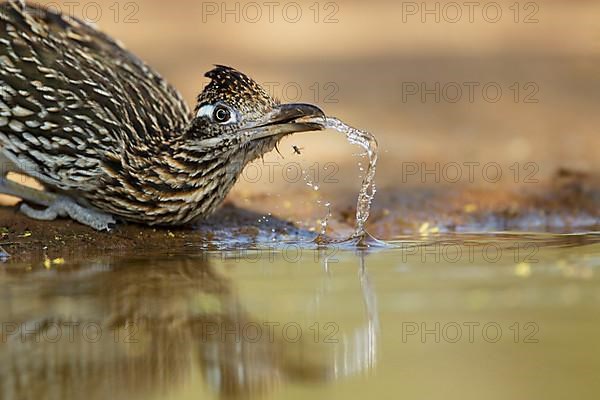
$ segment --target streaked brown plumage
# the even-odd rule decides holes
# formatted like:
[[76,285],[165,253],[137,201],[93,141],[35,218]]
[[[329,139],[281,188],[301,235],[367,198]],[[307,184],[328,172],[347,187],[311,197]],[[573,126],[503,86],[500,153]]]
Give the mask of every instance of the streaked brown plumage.
[[[151,68],[107,36],[82,21],[35,6],[26,6],[22,1],[11,0],[0,7],[0,87],[2,94],[0,105],[0,192],[16,195],[29,202],[48,207],[43,213],[24,205],[23,211],[34,218],[52,219],[58,216],[68,216],[97,229],[107,229],[113,220],[111,215],[121,219],[153,225],[181,225],[209,215],[222,201],[232,187],[246,164],[272,149],[283,136],[296,132],[322,129],[318,123],[302,122],[302,118],[325,116],[317,107],[300,104],[281,105],[270,97],[263,88],[245,75],[229,67],[218,66],[205,75],[212,80],[200,95],[193,114],[188,108],[179,93]],[[18,187],[4,179],[10,170],[36,177],[54,197]]]

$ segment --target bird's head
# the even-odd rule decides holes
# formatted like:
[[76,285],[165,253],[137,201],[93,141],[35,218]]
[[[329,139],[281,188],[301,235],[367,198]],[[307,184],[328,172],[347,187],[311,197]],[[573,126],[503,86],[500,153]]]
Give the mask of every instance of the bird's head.
[[188,133],[194,141],[194,147],[198,150],[218,149],[222,151],[232,147],[257,150],[261,152],[267,151],[283,137],[289,134],[323,129],[323,125],[315,122],[315,118],[325,120],[325,115],[322,110],[315,106],[307,104],[281,104],[270,96],[262,86],[244,74],[230,67],[218,66],[205,75],[212,80],[199,95],[192,122]]

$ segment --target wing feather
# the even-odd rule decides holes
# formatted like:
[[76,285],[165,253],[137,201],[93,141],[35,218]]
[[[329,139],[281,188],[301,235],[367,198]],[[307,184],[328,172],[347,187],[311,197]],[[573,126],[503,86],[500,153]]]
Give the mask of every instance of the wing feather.
[[20,1],[12,0],[0,6],[0,153],[27,173],[36,176],[45,183],[63,190],[93,190],[102,174],[104,161],[117,159],[124,146],[134,145],[143,147],[166,139],[184,130],[190,118],[190,111],[179,93],[156,72],[114,40],[83,21],[36,6],[26,6]]

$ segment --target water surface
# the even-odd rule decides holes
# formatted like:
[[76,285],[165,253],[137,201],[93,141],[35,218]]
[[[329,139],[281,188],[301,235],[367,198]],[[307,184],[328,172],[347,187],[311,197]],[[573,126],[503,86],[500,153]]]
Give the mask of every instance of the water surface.
[[434,237],[393,242],[394,248],[360,251],[339,246],[318,250],[292,243],[283,246],[204,253],[192,247],[189,252],[164,255],[101,257],[79,260],[51,260],[39,264],[6,264],[0,267],[0,319],[3,323],[0,347],[0,396],[4,399],[103,399],[342,398],[496,398],[500,399],[563,398],[593,398],[600,388],[596,374],[600,371],[600,319],[600,235],[481,235]]

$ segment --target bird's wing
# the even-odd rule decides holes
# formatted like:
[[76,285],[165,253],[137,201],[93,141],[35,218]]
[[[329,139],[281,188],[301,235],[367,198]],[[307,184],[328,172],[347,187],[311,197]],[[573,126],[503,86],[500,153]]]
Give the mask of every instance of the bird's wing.
[[158,74],[116,42],[83,21],[36,6],[26,6],[19,0],[0,4],[0,152],[24,172],[36,176],[45,183],[62,190],[93,190],[96,181],[102,174],[103,160],[116,161],[124,146],[146,146],[183,130],[189,120],[190,112],[179,93]]

